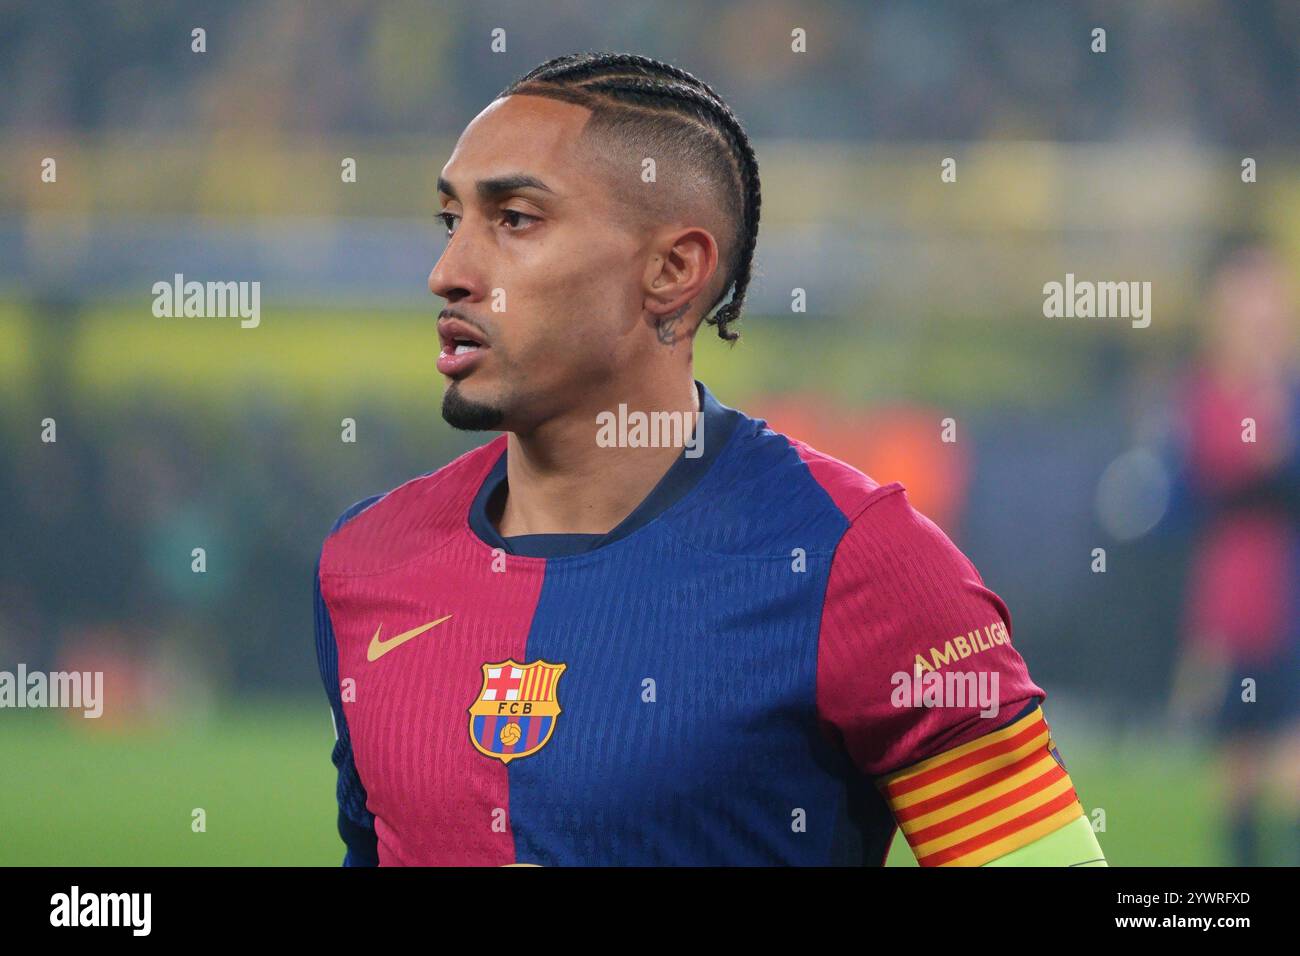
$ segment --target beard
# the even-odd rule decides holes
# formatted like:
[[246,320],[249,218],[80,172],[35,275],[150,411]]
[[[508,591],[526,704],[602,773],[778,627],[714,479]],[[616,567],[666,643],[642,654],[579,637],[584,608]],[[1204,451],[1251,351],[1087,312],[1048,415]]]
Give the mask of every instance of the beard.
[[468,400],[461,393],[458,382],[452,382],[444,393],[441,412],[444,420],[454,428],[461,430],[477,431],[498,429],[504,418],[504,411],[498,407]]

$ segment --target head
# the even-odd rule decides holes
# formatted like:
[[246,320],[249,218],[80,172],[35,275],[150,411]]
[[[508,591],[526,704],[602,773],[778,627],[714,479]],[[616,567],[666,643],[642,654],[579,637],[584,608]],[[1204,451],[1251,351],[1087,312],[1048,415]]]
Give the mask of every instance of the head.
[[1267,239],[1251,234],[1242,236],[1232,235],[1221,242],[1209,272],[1208,300],[1205,315],[1208,324],[1204,345],[1216,361],[1240,368],[1263,368],[1290,362],[1295,342],[1294,291],[1291,287],[1286,264]]
[[749,141],[732,112],[708,86],[682,70],[637,55],[581,54],[549,60],[509,86],[465,128],[439,178],[439,201],[450,238],[429,277],[429,290],[447,301],[438,321],[443,350],[438,367],[449,380],[442,413],[456,427],[528,431],[557,416],[636,391],[634,384],[654,375],[691,374],[693,337],[705,322],[725,341],[734,341],[749,279],[758,226],[760,198],[757,165]]

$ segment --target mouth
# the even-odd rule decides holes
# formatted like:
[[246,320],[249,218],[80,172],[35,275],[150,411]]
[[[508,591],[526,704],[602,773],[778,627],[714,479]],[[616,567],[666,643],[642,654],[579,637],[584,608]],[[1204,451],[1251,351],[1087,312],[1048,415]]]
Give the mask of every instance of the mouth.
[[453,377],[469,370],[490,347],[483,332],[465,321],[455,318],[445,318],[438,323],[438,327],[441,349],[437,364],[439,372]]

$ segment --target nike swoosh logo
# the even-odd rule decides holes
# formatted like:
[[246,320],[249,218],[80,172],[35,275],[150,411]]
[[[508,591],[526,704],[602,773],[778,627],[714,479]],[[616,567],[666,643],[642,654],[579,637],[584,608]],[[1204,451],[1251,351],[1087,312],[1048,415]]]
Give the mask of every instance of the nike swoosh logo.
[[448,615],[444,617],[397,635],[385,641],[380,641],[380,633],[382,629],[382,623],[377,629],[369,645],[367,653],[367,661],[373,662],[391,650],[399,646],[450,619],[453,615]]

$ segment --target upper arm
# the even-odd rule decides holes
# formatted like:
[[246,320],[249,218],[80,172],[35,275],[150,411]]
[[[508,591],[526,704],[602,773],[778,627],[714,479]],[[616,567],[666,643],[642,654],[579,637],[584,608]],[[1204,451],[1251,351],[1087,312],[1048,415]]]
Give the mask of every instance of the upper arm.
[[[377,837],[373,815],[367,808],[367,794],[361,781],[353,758],[350,735],[344,710],[338,671],[338,649],[328,607],[323,597],[318,560],[314,577],[314,615],[317,662],[333,717],[336,739],[332,752],[332,761],[337,771],[336,797],[338,805],[338,830],[346,848],[343,866],[378,866]],[[377,497],[361,502],[349,509],[335,524],[330,533],[337,531],[346,521],[375,501]]]
[[915,510],[900,489],[868,504],[844,534],[832,563],[819,642],[817,707],[824,723],[841,741],[859,771],[875,780],[921,865],[979,865],[1015,851],[1083,815],[1069,777],[1056,752],[1040,704],[1047,694],[1031,680],[1024,660],[1012,644],[1011,616],[1004,602],[986,586],[974,566],[935,524]]

